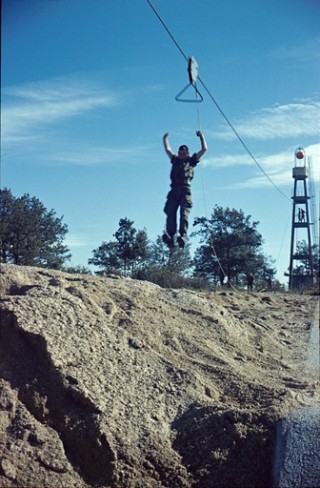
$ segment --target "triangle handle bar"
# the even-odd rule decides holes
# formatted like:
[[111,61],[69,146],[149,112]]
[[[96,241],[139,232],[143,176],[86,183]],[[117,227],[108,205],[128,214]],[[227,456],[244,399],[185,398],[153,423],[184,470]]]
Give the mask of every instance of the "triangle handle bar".
[[[201,103],[203,100],[203,98],[201,94],[197,88],[195,83],[189,83],[181,92],[176,95],[175,100],[179,102],[196,103]],[[190,86],[193,86],[195,90],[196,96],[196,98],[194,99],[181,98],[182,96],[187,90]]]

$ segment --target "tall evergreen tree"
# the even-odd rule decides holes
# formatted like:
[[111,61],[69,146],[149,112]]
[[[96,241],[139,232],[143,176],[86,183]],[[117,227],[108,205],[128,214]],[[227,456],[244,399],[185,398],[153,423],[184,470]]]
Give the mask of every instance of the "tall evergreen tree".
[[121,263],[118,254],[118,243],[114,241],[107,242],[103,242],[97,249],[93,250],[93,257],[88,260],[88,264],[96,266],[107,272],[112,272],[117,271],[121,269]]
[[190,244],[188,241],[183,249],[176,246],[172,249],[169,249],[167,245],[163,243],[162,236],[157,236],[155,243],[152,244],[151,249],[151,261],[152,265],[161,268],[165,268],[169,270],[174,273],[177,273],[182,275],[189,271],[192,265],[192,260],[190,252]]
[[6,188],[0,191],[0,213],[1,221],[0,230],[1,262],[24,265],[39,266],[60,269],[63,265],[71,256],[68,249],[63,243],[65,236],[68,231],[67,225],[62,223],[62,218],[57,218],[54,210],[47,210],[40,200],[27,194],[17,198],[12,195],[11,190]]
[[194,225],[200,228],[194,234],[200,236],[200,246],[196,251],[194,260],[196,273],[223,284],[226,277],[229,282],[238,283],[246,277],[248,273],[255,273],[260,269],[263,264],[260,251],[262,244],[262,236],[257,230],[257,226],[259,222],[251,222],[251,216],[245,216],[242,210],[237,210],[228,208],[224,209],[216,205],[210,219],[202,217],[195,219]]
[[103,242],[98,249],[93,250],[93,258],[89,259],[88,263],[99,267],[106,271],[119,271],[126,275],[141,265],[144,261],[148,259],[149,251],[149,244],[147,234],[145,230],[140,230],[138,231],[133,227],[134,221],[124,218],[119,220],[119,227],[113,236],[117,239],[115,241]]
[[309,277],[313,276],[313,279],[317,285],[319,282],[319,246],[316,244],[312,245],[311,249],[312,259],[312,269],[311,264],[309,257],[309,251],[307,242],[304,240],[297,242],[296,251],[300,256],[305,256],[305,259],[300,260],[298,264],[294,267],[293,274],[301,278],[301,283],[304,284],[303,277]]

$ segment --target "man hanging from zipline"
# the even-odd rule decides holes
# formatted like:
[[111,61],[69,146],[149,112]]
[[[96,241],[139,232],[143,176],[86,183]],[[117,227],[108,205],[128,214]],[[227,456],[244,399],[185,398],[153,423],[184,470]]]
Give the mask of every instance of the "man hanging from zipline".
[[179,235],[177,239],[178,244],[182,249],[185,245],[185,240],[188,228],[188,219],[192,206],[191,188],[190,184],[194,174],[194,167],[198,164],[200,159],[207,150],[207,146],[205,138],[201,131],[197,130],[196,134],[200,139],[201,143],[201,147],[200,151],[190,156],[188,147],[185,145],[181,145],[178,151],[178,155],[174,154],[169,143],[169,135],[167,132],[163,137],[163,141],[165,150],[171,162],[172,166],[170,175],[171,181],[171,189],[168,194],[164,210],[167,216],[166,223],[166,232],[162,238],[169,248],[174,248],[174,237],[177,231],[177,211],[180,206],[180,214]]

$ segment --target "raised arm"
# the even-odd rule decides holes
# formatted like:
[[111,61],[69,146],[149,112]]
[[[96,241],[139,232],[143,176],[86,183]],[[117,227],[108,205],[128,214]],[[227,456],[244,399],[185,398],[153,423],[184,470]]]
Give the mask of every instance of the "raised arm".
[[207,150],[207,144],[204,136],[200,130],[198,130],[197,132],[196,130],[196,135],[200,138],[201,144],[201,149],[196,155],[197,159],[200,159]]
[[169,133],[165,133],[163,137],[163,142],[165,150],[167,154],[170,159],[171,161],[171,159],[174,154],[170,146],[169,141]]

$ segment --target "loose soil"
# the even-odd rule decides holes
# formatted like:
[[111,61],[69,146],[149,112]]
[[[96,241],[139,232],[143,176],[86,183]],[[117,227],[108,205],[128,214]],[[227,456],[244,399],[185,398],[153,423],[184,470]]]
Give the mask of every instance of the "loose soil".
[[251,293],[232,290],[212,292],[201,292],[182,289],[164,289],[152,283],[124,278],[77,275],[37,268],[1,265],[0,394],[0,487],[210,488],[271,488],[276,425],[291,409],[312,403],[319,390],[317,378],[305,374],[304,367],[311,324],[317,301],[315,297],[288,293]]

